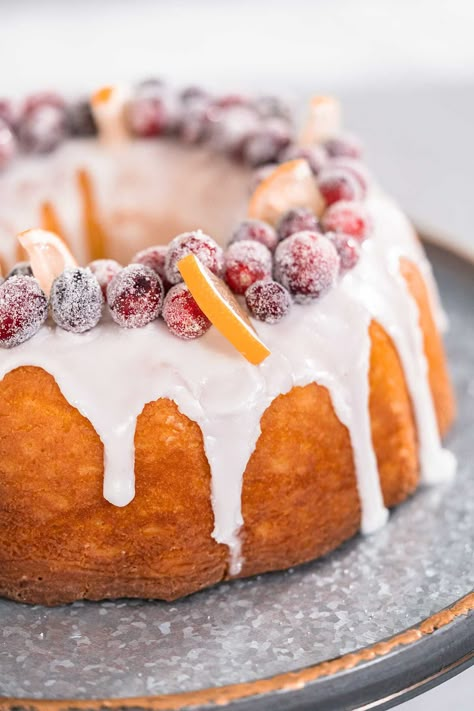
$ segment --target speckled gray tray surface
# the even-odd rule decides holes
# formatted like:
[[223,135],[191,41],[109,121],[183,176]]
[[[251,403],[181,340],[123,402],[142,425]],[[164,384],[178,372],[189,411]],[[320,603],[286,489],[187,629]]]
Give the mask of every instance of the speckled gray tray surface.
[[357,537],[323,560],[287,572],[226,584],[173,604],[139,601],[83,603],[52,609],[0,601],[0,696],[47,698],[86,698],[142,696],[172,693],[259,679],[326,660],[390,637],[464,596],[474,588],[474,437],[474,266],[436,248],[429,249],[452,325],[446,341],[459,400],[459,420],[448,442],[459,458],[460,468],[456,481],[451,486],[422,490],[392,513],[387,528],[370,538]]

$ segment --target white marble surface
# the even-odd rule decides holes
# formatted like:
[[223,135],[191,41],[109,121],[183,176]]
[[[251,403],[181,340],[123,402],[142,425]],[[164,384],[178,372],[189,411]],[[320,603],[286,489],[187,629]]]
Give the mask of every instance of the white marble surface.
[[[178,81],[198,80],[207,85],[270,87],[291,96],[323,91],[339,93],[345,101],[349,124],[364,136],[370,161],[386,187],[398,196],[417,221],[434,229],[454,245],[474,255],[472,204],[474,148],[472,129],[474,122],[474,2],[467,0],[356,0],[291,0],[239,0],[223,2],[216,0],[133,0],[62,2],[58,0],[2,0],[0,10],[0,95],[42,87],[56,87],[71,91],[118,79],[132,79],[159,73]],[[441,686],[399,707],[402,711],[443,711],[450,705],[458,711],[473,711],[474,668]]]

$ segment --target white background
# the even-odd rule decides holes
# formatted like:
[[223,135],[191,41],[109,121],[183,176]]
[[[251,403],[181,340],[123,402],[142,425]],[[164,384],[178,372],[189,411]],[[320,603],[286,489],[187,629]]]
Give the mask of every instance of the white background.
[[[452,243],[474,255],[474,2],[470,0],[283,0],[169,0],[81,0],[0,0],[0,93],[11,94],[42,88],[59,88],[66,93],[92,89],[105,82],[144,78],[157,74],[181,83],[196,82],[212,87],[272,89],[292,98],[311,93],[337,93],[345,102],[348,125],[364,136],[369,160],[386,187],[399,197],[414,218],[448,237]],[[405,711],[443,711],[451,706],[458,711],[474,710],[474,669],[399,708]]]

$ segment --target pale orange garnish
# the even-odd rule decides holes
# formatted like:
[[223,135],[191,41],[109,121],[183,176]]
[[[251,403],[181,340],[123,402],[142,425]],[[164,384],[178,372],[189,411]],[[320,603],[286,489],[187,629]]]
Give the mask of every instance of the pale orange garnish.
[[17,236],[18,240],[22,246],[27,252],[33,273],[45,293],[49,295],[53,281],[58,276],[67,268],[77,266],[77,262],[63,241],[55,234],[49,231],[37,228],[38,229],[30,229],[21,233]]
[[300,144],[304,146],[310,146],[324,141],[340,132],[341,128],[341,108],[339,103],[334,97],[328,96],[315,96],[310,100],[309,114],[300,136]]
[[178,268],[192,295],[200,308],[211,322],[230,343],[252,364],[257,365],[270,355],[270,351],[259,338],[247,315],[225,283],[217,277],[199,261],[194,254],[189,254],[178,262]]
[[127,95],[124,89],[119,86],[109,85],[101,88],[92,94],[90,102],[95,121],[98,128],[99,138],[104,142],[111,144],[120,144],[127,140],[128,136],[125,119],[125,108]]
[[100,215],[93,183],[90,173],[84,167],[77,170],[77,181],[81,204],[83,228],[86,242],[88,249],[90,261],[104,258],[106,254],[107,235],[101,224]]
[[258,185],[250,199],[248,210],[249,218],[261,219],[274,225],[284,213],[293,208],[304,207],[312,209],[317,216],[321,215],[324,209],[324,201],[318,189],[313,175],[309,165],[304,159],[297,159],[283,163],[277,167]]

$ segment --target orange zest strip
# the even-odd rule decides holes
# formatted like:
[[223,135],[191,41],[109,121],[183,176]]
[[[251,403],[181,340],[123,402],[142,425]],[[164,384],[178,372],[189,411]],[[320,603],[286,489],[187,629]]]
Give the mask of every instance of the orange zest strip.
[[48,231],[50,231],[58,235],[66,244],[70,249],[70,243],[66,236],[58,215],[57,211],[52,202],[48,201],[44,201],[40,206],[40,223],[42,228]]
[[80,168],[77,172],[78,187],[82,205],[82,210],[83,228],[88,249],[90,261],[97,259],[103,259],[106,255],[106,247],[107,237],[100,223],[97,204],[96,202],[92,180],[87,170]]
[[55,278],[61,274],[66,268],[76,266],[77,263],[74,257],[60,237],[52,232],[43,229],[37,228],[27,230],[21,233],[17,236],[19,242],[27,252],[33,273],[44,292],[48,295],[50,292],[51,286]]
[[230,343],[252,364],[258,365],[270,355],[270,351],[261,341],[247,315],[225,283],[217,277],[198,260],[194,254],[189,254],[178,262],[178,268],[192,295],[200,308],[211,322]]

